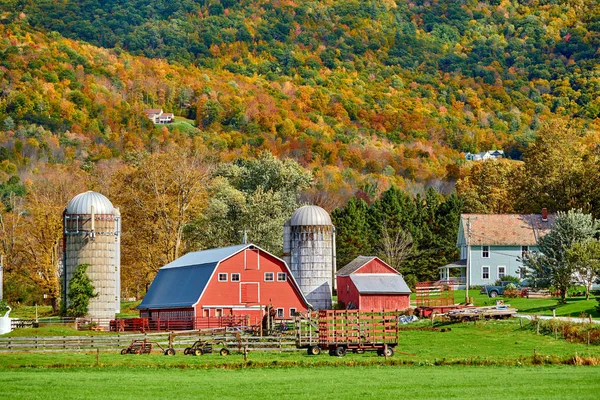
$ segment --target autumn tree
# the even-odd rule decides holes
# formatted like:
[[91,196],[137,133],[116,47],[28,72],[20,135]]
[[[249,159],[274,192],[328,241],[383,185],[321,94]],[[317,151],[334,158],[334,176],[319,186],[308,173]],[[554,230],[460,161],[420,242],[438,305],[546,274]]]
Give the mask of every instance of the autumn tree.
[[580,284],[584,285],[586,293],[586,300],[589,300],[590,292],[592,284],[596,282],[600,276],[600,241],[593,239],[588,241],[577,243],[567,250],[567,262],[573,266],[575,280]]
[[148,155],[140,161],[138,166],[130,166],[114,174],[113,181],[114,204],[121,205],[122,227],[122,270],[125,290],[134,290],[138,297],[142,288],[151,282],[158,269],[182,255],[184,250],[183,236],[184,226],[200,214],[205,206],[209,176],[209,161],[201,154],[165,153]]
[[514,213],[518,195],[517,184],[522,178],[521,173],[523,166],[521,162],[501,159],[497,160],[490,160],[492,159],[478,162],[474,162],[472,166],[465,177],[457,181],[456,187],[457,193],[464,199],[464,212],[485,214],[490,213]]

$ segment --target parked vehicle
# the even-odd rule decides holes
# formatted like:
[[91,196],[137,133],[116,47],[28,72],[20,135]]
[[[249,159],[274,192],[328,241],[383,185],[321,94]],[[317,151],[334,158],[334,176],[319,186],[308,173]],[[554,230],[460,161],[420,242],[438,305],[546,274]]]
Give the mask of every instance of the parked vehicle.
[[505,289],[509,284],[513,284],[518,290],[522,287],[514,282],[508,281],[503,281],[502,280],[501,285],[486,285],[482,286],[480,293],[483,294],[487,294],[488,296],[489,297],[494,298],[500,295],[503,295]]
[[175,355],[175,350],[172,348],[165,348],[156,342],[149,341],[146,339],[141,340],[133,340],[128,347],[121,350],[121,355],[130,354],[151,354],[153,346],[157,347],[166,355]]
[[[190,355],[199,356],[204,354],[213,353],[214,351],[214,345],[220,345],[225,346],[225,342],[218,342],[214,343],[210,341],[206,341],[198,340],[190,347],[184,349],[184,355]],[[225,356],[230,354],[230,350],[223,346],[219,351],[220,356]]]

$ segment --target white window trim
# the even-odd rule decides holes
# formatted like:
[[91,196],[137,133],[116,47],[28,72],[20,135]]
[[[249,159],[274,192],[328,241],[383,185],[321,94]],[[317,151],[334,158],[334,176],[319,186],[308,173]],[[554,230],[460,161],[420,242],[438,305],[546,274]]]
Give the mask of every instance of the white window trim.
[[[273,272],[265,272],[264,275],[264,282],[274,282],[275,280],[275,275],[274,277],[275,273]],[[271,280],[267,280],[267,274],[271,274],[272,275],[272,279]]]
[[[490,266],[482,266],[481,271],[481,279],[484,280],[490,280]],[[485,278],[484,275],[484,268],[487,268],[488,270],[488,278]]]
[[[227,282],[228,280],[228,274],[226,273],[218,273],[218,281],[221,282]],[[221,279],[222,274],[223,275],[225,275],[225,279]]]
[[[276,311],[277,312],[276,317],[279,318],[285,318],[285,309],[283,308],[277,308]],[[281,310],[281,316],[279,315],[280,313]]]
[[292,317],[297,313],[297,309],[295,308],[290,308],[289,311],[289,316]]
[[[507,275],[506,270],[506,266],[497,266],[497,275],[498,279],[500,279],[506,276]],[[503,268],[504,270],[504,274],[501,278],[500,273],[500,268]]]
[[223,311],[223,309],[222,308],[219,308],[215,309],[215,317],[222,317],[224,316]]
[[[231,273],[230,280],[232,282],[240,282],[241,280],[241,274],[239,273]],[[233,277],[235,275],[237,275],[238,280],[234,280]]]
[[[277,275],[277,282],[286,282],[287,280],[287,273],[283,272],[278,272]],[[283,275],[284,278],[280,280],[279,278],[280,274],[284,274]]]
[[[481,251],[481,258],[490,258],[490,246],[482,246]],[[484,249],[487,248],[487,256],[484,255]]]

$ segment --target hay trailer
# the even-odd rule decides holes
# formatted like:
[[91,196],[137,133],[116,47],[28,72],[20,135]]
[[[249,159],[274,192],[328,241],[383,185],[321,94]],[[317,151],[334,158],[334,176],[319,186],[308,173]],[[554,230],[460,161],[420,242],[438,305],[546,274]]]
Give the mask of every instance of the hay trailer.
[[296,347],[307,349],[308,355],[318,355],[323,351],[327,350],[330,356],[344,357],[348,351],[361,354],[367,351],[376,351],[378,355],[388,357],[394,355],[394,349],[398,343],[399,325],[398,318],[402,313],[398,311],[373,311],[369,312],[356,310],[323,310],[316,312],[302,313],[295,317],[296,333]]

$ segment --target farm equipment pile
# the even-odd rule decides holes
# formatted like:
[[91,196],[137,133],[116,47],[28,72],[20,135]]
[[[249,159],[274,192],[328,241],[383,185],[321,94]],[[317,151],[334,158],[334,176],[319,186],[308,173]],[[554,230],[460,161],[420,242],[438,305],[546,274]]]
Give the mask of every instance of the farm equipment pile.
[[377,311],[368,312],[356,310],[322,310],[318,312],[302,313],[295,318],[296,332],[296,344],[298,348],[306,348],[309,355],[318,355],[323,350],[327,350],[331,356],[344,356],[349,351],[360,353],[367,351],[376,351],[378,355],[387,357],[394,355],[394,347],[398,345],[399,319],[401,312],[395,311]]

